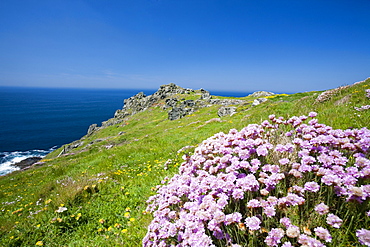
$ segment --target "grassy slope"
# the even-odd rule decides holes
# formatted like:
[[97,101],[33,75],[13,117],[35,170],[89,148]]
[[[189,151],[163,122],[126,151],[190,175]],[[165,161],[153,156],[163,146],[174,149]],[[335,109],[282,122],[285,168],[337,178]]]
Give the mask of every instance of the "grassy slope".
[[[335,128],[353,128],[370,127],[370,110],[358,112],[353,108],[370,104],[370,99],[365,97],[365,89],[370,89],[370,78],[364,82],[342,90],[327,101],[320,103],[314,103],[320,92],[310,92],[291,95],[279,95],[256,107],[247,106],[239,106],[238,113],[230,117],[223,117],[221,122],[207,121],[217,117],[218,105],[202,109],[184,118],[173,121],[167,120],[167,113],[158,107],[154,107],[130,117],[123,123],[100,130],[84,140],[84,145],[76,149],[69,155],[58,157],[59,149],[45,157],[43,165],[20,172],[16,172],[0,178],[0,246],[33,246],[37,243],[46,246],[139,246],[152,216],[145,213],[146,199],[155,193],[155,187],[165,177],[176,173],[184,152],[177,154],[178,150],[187,145],[195,146],[203,140],[220,131],[227,132],[232,128],[240,129],[251,123],[259,123],[271,114],[286,117],[305,114],[311,111],[317,111],[319,121]],[[104,139],[87,147],[85,145],[99,138]],[[62,206],[68,209],[60,213],[55,211]],[[172,159],[171,163],[165,166],[167,159]],[[346,96],[348,101],[339,103]]]

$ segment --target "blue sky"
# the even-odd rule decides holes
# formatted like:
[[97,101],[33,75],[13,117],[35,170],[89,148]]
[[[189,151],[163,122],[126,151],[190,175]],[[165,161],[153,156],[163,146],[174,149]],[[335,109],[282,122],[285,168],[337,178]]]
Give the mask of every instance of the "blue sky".
[[198,89],[234,91],[249,91],[264,90],[279,92],[298,92],[328,89],[366,79],[370,74],[370,0],[293,0],[289,1],[255,0],[61,0],[1,0],[0,8],[0,86],[64,87],[157,89],[160,85],[172,82],[184,87]]

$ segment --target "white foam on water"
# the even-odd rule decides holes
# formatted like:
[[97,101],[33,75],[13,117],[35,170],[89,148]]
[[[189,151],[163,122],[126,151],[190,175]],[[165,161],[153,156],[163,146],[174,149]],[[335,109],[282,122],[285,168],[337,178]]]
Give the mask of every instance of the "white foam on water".
[[31,157],[40,157],[42,158],[52,151],[57,147],[54,147],[48,150],[36,150],[24,151],[4,152],[0,152],[0,176],[5,175],[12,172],[20,169],[20,168],[13,165],[24,160]]

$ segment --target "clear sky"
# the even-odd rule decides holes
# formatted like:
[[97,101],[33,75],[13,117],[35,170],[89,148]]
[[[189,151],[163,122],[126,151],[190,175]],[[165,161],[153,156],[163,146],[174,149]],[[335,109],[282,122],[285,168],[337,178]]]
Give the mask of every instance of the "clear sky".
[[247,91],[265,90],[279,92],[298,92],[329,89],[363,80],[370,76],[370,0],[153,0],[0,0],[0,86],[68,87],[157,89],[160,85],[172,82],[181,86],[195,89],[204,88],[208,90]]

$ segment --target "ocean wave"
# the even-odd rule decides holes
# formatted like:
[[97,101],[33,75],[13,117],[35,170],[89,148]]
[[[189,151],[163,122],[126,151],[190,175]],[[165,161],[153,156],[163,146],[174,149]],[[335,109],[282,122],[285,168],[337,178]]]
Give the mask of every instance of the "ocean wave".
[[0,176],[10,173],[16,170],[19,170],[19,168],[13,165],[24,160],[31,157],[39,157],[43,158],[44,157],[49,153],[55,150],[58,147],[53,147],[48,150],[38,150],[40,149],[25,151],[1,152],[0,153]]

